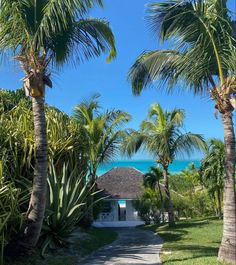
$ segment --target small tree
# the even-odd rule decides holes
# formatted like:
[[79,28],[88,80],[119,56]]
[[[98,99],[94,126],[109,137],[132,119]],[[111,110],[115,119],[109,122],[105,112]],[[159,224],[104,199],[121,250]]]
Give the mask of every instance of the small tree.
[[162,184],[160,184],[160,181],[163,177],[163,171],[161,168],[157,167],[151,167],[149,171],[149,172],[144,175],[144,186],[147,187],[152,188],[150,189],[156,190],[157,187],[160,196],[161,206],[162,222],[164,222],[164,201],[162,191]]
[[161,219],[161,213],[160,209],[162,205],[161,202],[159,193],[151,188],[145,188],[143,192],[137,199],[134,203],[134,206],[138,212],[138,213],[141,218],[145,223],[145,224],[149,224],[152,222],[156,224],[160,223]]

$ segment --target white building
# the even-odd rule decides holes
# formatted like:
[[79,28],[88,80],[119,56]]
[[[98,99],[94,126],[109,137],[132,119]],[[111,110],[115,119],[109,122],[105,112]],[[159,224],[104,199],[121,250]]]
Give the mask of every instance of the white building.
[[136,199],[138,195],[142,194],[143,173],[139,171],[134,168],[114,168],[98,178],[97,183],[97,188],[103,190],[104,195],[109,197],[105,199],[103,211],[99,215],[98,219],[93,223],[94,226],[99,227],[124,227],[135,226],[140,225],[144,223],[139,217],[137,212],[134,207],[133,203]]

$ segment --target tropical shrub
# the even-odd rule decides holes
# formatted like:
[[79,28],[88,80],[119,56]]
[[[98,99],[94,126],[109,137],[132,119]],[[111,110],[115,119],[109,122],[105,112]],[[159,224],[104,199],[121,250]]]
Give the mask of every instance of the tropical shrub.
[[4,247],[21,228],[23,219],[23,214],[20,210],[20,206],[26,202],[29,198],[29,193],[22,193],[21,190],[16,188],[13,183],[4,180],[2,174],[2,168],[0,163],[0,218],[0,264],[3,265],[3,253]]
[[[72,172],[68,166],[64,164],[61,173],[56,172],[55,166],[51,165],[49,171],[48,180],[47,201],[44,222],[41,235],[42,247],[42,253],[44,253],[48,247],[52,248],[64,246],[69,242],[78,223],[86,213],[92,205],[88,205],[90,198],[96,195],[99,191],[91,193],[93,186],[89,186],[88,184],[84,184],[84,176],[78,173],[77,167]],[[99,200],[95,200],[94,204]]]
[[224,144],[221,140],[217,139],[210,139],[207,151],[206,150],[205,156],[202,160],[200,170],[199,169],[200,175],[199,173],[201,183],[207,190],[210,196],[214,202],[215,207],[217,216],[220,218],[222,217],[222,203],[223,199],[224,179],[224,171],[225,167],[224,163],[225,159],[225,148]]
[[184,217],[189,218],[187,217],[192,217],[192,207],[191,202],[187,196],[184,196],[178,193],[172,191],[171,196],[172,194],[173,204],[173,205],[176,215],[177,218]]
[[[1,144],[0,154],[2,158],[3,166],[3,173],[6,178],[15,182],[16,179],[20,179],[22,176],[31,180],[33,175],[33,171],[35,164],[35,143],[33,131],[34,131],[32,119],[32,111],[29,100],[22,96],[21,97],[22,91],[20,90],[12,91],[0,90],[0,146]],[[75,167],[84,172],[87,168],[87,155],[83,139],[82,139],[78,124],[71,117],[57,109],[47,105],[46,108],[47,130],[48,138],[48,150],[49,160],[55,164],[57,170],[61,170],[64,162],[70,163],[68,165],[72,169]],[[13,99],[15,95],[16,99],[14,101]]]
[[139,196],[138,196],[136,201],[134,202],[134,206],[138,212],[139,215],[142,220],[147,224],[153,223],[157,224],[160,223],[161,219],[161,212],[160,210],[162,205],[161,204],[160,194],[157,191],[150,188],[144,188],[144,189],[143,193]]
[[182,170],[179,174],[175,174],[170,177],[170,185],[172,192],[174,209],[178,212],[178,216],[191,217],[196,217],[201,216],[212,215],[215,213],[214,208],[214,203],[211,197],[205,188],[202,184],[200,179],[201,179],[199,172],[191,163],[186,170]]
[[11,110],[17,106],[22,100],[27,101],[27,105],[30,109],[31,107],[31,101],[27,98],[25,96],[24,90],[22,89],[18,89],[14,91],[10,90],[0,89],[0,113],[7,112]]
[[161,212],[163,219],[163,223],[164,221],[164,201],[163,197],[165,192],[163,192],[164,190],[164,186],[160,184],[160,181],[163,177],[163,170],[159,167],[150,167],[150,168],[149,172],[144,175],[144,179],[143,183],[145,187],[148,187],[159,192],[161,204]]

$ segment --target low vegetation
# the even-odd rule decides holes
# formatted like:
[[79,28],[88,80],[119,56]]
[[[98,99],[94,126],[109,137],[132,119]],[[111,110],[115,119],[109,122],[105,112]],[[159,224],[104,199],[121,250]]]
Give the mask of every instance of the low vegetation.
[[[78,227],[89,227],[93,218],[86,221],[88,213],[103,198],[95,188],[95,184],[90,178],[90,158],[87,145],[96,138],[96,133],[86,134],[80,123],[72,117],[53,107],[46,105],[46,112],[48,143],[48,158],[49,164],[46,200],[46,210],[44,214],[43,226],[37,246],[37,251],[47,258],[48,264],[50,264],[50,259],[47,255],[49,249],[56,249],[60,247],[69,248],[74,231],[78,231]],[[14,92],[0,89],[0,143],[1,147],[0,154],[0,247],[0,265],[5,264],[3,260],[3,252],[9,257],[14,259],[20,255],[14,252],[16,248],[10,245],[23,226],[28,206],[32,184],[32,176],[35,165],[35,145],[33,133],[32,111],[29,99],[26,99],[21,90]],[[99,121],[106,118],[109,111],[102,113],[97,110],[100,116],[92,119],[90,126],[85,127],[96,131],[100,130],[100,136],[106,135],[105,140],[107,144],[103,145],[100,138],[99,148],[94,153],[93,162],[98,165],[103,161],[114,157],[118,149],[116,136],[120,133],[117,119],[120,119],[120,113],[117,109],[118,118],[111,113],[112,118],[107,118],[107,125],[116,119],[115,128],[105,126]],[[98,99],[94,102],[98,105]],[[83,252],[83,246],[81,246],[81,252]],[[93,239],[92,243],[97,242]]]
[[153,225],[146,226],[145,229],[148,229],[158,233],[159,236],[164,240],[164,244],[161,253],[161,260],[164,265],[226,265],[226,263],[222,263],[217,260],[217,256],[219,247],[221,240],[223,228],[222,221],[215,218],[203,218],[199,219],[186,220],[177,222],[175,227],[170,228],[166,225],[161,226]]
[[74,265],[85,256],[102,247],[113,242],[117,237],[117,233],[113,231],[106,229],[102,229],[92,228],[86,231],[79,230],[70,247],[62,249],[58,249],[50,252],[45,255],[46,259],[41,257],[39,252],[33,253],[35,254],[25,259],[23,259],[17,262],[13,262],[7,265],[66,265]]

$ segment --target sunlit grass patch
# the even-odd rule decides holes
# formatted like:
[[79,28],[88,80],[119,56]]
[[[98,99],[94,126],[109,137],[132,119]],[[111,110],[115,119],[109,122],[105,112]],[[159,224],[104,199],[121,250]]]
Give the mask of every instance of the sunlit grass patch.
[[217,256],[221,238],[222,234],[222,221],[215,218],[205,218],[203,219],[196,219],[177,222],[176,226],[172,228],[169,228],[168,225],[160,226],[153,225],[144,227],[145,229],[149,229],[155,232],[164,240],[164,244],[162,249],[161,260],[164,265],[219,265],[226,264],[221,262],[217,261]]

